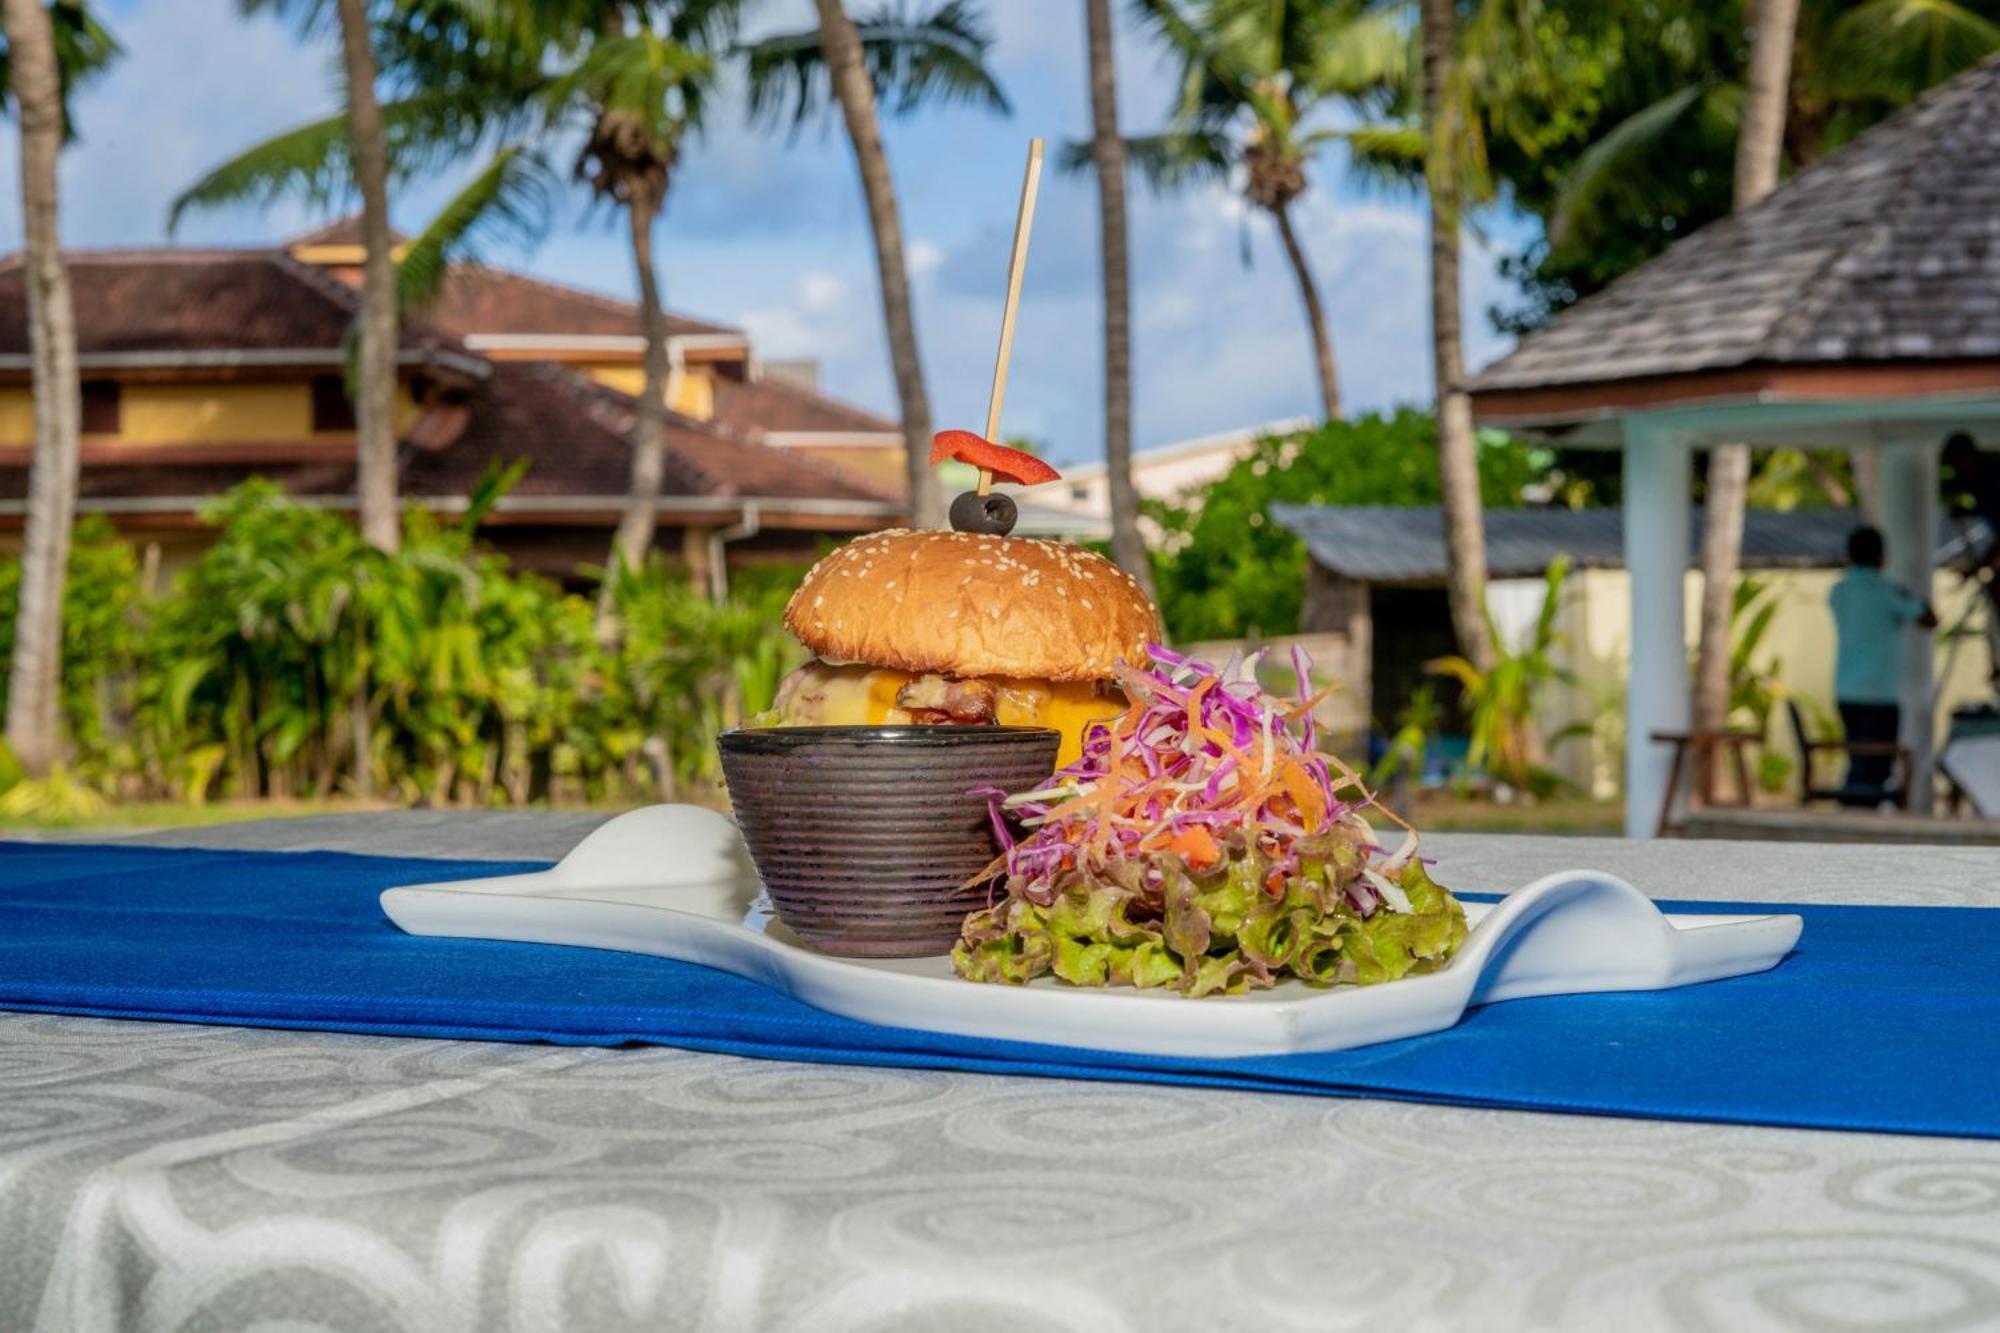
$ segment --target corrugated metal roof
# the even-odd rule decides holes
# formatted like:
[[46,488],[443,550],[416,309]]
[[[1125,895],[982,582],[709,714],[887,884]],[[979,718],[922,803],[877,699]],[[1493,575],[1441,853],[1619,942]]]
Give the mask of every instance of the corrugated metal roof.
[[[1361,582],[1414,584],[1442,581],[1447,568],[1442,514],[1438,508],[1314,507],[1278,503],[1271,505],[1272,518],[1304,540],[1315,562],[1335,573]],[[1623,509],[1603,508],[1577,510],[1535,508],[1487,511],[1485,518],[1490,578],[1538,577],[1558,555],[1567,554],[1577,568],[1623,568]],[[1844,564],[1846,537],[1864,520],[1851,510],[1751,511],[1746,516],[1742,561],[1744,568],[1825,568]],[[1951,520],[1940,519],[1937,563],[1956,557],[1963,545]],[[1690,557],[1698,559],[1704,517],[1698,508],[1691,517]]]
[[1706,226],[1524,338],[1516,349],[1470,380],[1474,392],[1552,387],[1712,370],[1735,366],[2000,358],[2000,57],[1945,84],[1804,171],[1757,205]]

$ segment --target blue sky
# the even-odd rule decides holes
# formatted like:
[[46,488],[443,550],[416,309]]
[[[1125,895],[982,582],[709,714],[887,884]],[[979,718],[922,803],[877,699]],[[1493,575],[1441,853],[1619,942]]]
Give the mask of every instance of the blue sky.
[[[836,123],[809,126],[795,138],[747,126],[731,106],[679,166],[658,248],[669,306],[747,328],[767,358],[818,358],[828,390],[882,411],[895,403],[879,316],[872,256],[850,151]],[[162,244],[167,201],[207,166],[238,148],[338,106],[331,46],[304,44],[272,17],[240,18],[234,0],[113,1],[107,11],[128,55],[76,103],[82,139],[64,158],[64,235],[72,245]],[[996,69],[1016,110],[1010,119],[956,108],[885,126],[913,267],[920,334],[938,425],[982,426],[1025,140],[1039,133],[1055,148],[1088,130],[1080,0],[986,0]],[[1299,299],[1267,219],[1249,215],[1226,186],[1160,197],[1134,182],[1135,427],[1140,447],[1311,411],[1317,398]],[[1344,393],[1352,411],[1430,399],[1424,213],[1419,199],[1355,187],[1327,160],[1297,214],[1333,323]],[[1052,170],[1045,182],[1024,294],[1004,430],[1043,440],[1062,461],[1101,455],[1100,345],[1094,184]],[[625,243],[607,215],[587,213],[580,190],[536,251],[488,256],[561,280],[624,295],[634,290]],[[1158,126],[1168,101],[1171,74],[1144,33],[1120,31],[1121,122],[1130,133]],[[301,231],[322,218],[291,205],[196,215],[175,238],[181,244],[256,243]],[[1466,250],[1467,357],[1476,367],[1505,348],[1484,312],[1512,295],[1495,271],[1495,250],[1470,239]],[[457,182],[448,177],[399,192],[392,205],[398,225],[416,228]],[[810,0],[768,0],[759,23],[773,29],[809,25]],[[1502,216],[1485,224],[1497,251],[1515,247],[1532,224]],[[0,249],[19,245],[18,210],[0,210]],[[16,180],[15,137],[0,137],[0,180]]]

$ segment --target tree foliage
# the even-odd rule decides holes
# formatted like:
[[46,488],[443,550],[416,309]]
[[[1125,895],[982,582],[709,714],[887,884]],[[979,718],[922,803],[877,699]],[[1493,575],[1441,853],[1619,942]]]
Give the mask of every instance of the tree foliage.
[[[1272,502],[1323,505],[1425,506],[1439,503],[1435,423],[1430,414],[1405,407],[1389,415],[1372,414],[1292,435],[1265,437],[1222,478],[1173,501],[1146,501],[1146,513],[1165,533],[1155,558],[1155,575],[1168,634],[1179,641],[1295,633],[1303,599],[1307,557],[1302,542],[1269,516]],[[1488,507],[1518,507],[1528,486],[1547,473],[1550,455],[1497,432],[1481,433],[1479,455],[1482,498]]]
[[[1751,41],[1741,4],[1669,4],[1656,0],[1534,0],[1519,9],[1531,17],[1535,48],[1560,66],[1552,79],[1498,86],[1481,99],[1480,115],[1489,126],[1533,124],[1531,136],[1489,132],[1491,171],[1511,202],[1544,222],[1545,236],[1504,264],[1526,297],[1520,308],[1493,312],[1501,328],[1525,331],[1731,209],[1736,132]],[[1814,162],[1920,94],[2000,48],[2000,0],[1803,0],[1784,144],[1787,171]]]
[[[661,783],[648,743],[658,738],[678,789],[699,791],[718,782],[713,737],[747,713],[766,707],[801,651],[778,626],[778,612],[799,570],[742,581],[732,601],[718,607],[663,565],[623,576],[614,594],[630,634],[608,647],[593,632],[593,603],[478,547],[474,532],[483,505],[504,489],[504,481],[482,487],[467,518],[448,524],[419,509],[407,513],[404,548],[393,556],[365,545],[346,517],[290,500],[268,482],[247,482],[208,508],[216,539],[160,593],[146,590],[136,553],[101,517],[80,522],[67,584],[62,701],[72,777],[98,793],[120,797],[313,797],[354,787],[353,710],[366,709],[373,787],[407,801],[492,805],[546,798],[633,800],[657,798]],[[11,623],[19,565],[0,562],[0,652]]]

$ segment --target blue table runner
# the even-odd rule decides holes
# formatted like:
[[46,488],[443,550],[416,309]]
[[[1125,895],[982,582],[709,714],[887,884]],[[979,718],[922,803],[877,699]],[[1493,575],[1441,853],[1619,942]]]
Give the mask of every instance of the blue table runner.
[[466,862],[343,855],[0,843],[0,1009],[409,1036],[613,1045],[638,1041],[764,1058],[1227,1087],[1331,1096],[1372,1096],[1461,1105],[1819,1128],[2000,1137],[2000,911],[1959,908],[1664,904],[1670,910],[1802,914],[1807,924],[1798,950],[1775,971],[1671,991],[1526,999],[1476,1008],[1453,1030],[1355,1051],[1221,1060],[1123,1055],[877,1027],[825,1014],[750,981],[687,964],[616,952],[405,936],[381,914],[376,895],[387,886],[541,869],[541,863]]

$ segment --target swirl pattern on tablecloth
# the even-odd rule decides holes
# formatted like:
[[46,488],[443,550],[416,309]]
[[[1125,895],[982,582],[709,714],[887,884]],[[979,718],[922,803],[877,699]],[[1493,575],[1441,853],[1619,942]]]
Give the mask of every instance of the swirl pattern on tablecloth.
[[[375,1333],[540,1333],[544,1330],[1097,1333],[1193,1327],[1266,1330],[1978,1330],[2000,1328],[2000,1143],[1596,1118],[1150,1086],[761,1062],[656,1048],[595,1050],[0,1014],[0,1328],[55,1333],[297,1327]],[[1991,851],[1847,847],[1837,856],[1763,848],[1445,836],[1429,841],[1458,885],[1510,885],[1558,864],[1598,864],[1660,896],[1966,904],[1993,901]]]

